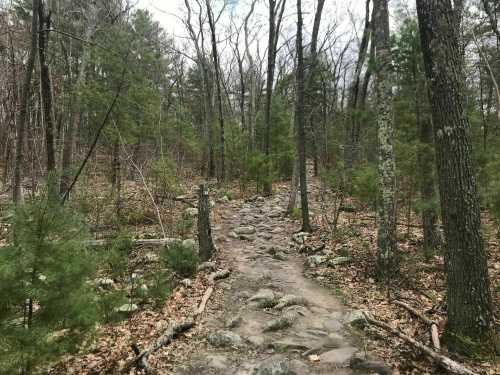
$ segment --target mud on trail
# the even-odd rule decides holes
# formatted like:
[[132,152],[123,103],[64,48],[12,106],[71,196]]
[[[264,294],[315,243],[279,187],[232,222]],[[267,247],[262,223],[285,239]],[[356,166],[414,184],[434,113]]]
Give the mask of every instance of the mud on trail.
[[[225,202],[218,212],[220,219],[213,229],[218,251],[216,260],[232,270],[230,278],[217,282],[216,287],[222,293],[199,319],[198,325],[204,326],[205,335],[182,362],[170,370],[174,373],[182,375],[201,374],[247,375],[328,374],[353,374],[390,373],[381,363],[360,360],[366,356],[350,332],[349,322],[356,318],[337,299],[331,291],[306,278],[303,274],[304,259],[297,251],[304,239],[302,234],[296,234],[297,224],[285,216],[288,194],[284,185],[272,197],[256,199],[250,202],[235,201]],[[375,363],[376,371],[370,368]],[[311,202],[314,213],[315,202]]]

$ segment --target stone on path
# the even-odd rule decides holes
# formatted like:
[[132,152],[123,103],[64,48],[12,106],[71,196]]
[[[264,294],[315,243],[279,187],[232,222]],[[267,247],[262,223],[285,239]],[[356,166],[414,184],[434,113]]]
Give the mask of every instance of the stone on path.
[[339,366],[343,366],[348,365],[350,361],[354,354],[358,352],[358,349],[353,347],[343,347],[345,348],[334,349],[324,353],[320,355],[320,361],[324,363],[334,364]]
[[252,375],[290,375],[294,374],[290,367],[290,362],[285,358],[281,356],[277,355],[269,358],[263,361],[258,367],[254,369]]
[[292,326],[293,322],[297,319],[298,315],[297,312],[293,311],[288,311],[284,313],[279,317],[268,322],[265,326],[263,330],[265,332],[276,331],[288,328],[288,327]]
[[241,347],[243,344],[243,339],[237,334],[233,332],[229,331],[217,331],[209,334],[207,338],[209,343],[213,346],[218,347]]
[[366,326],[367,322],[364,313],[360,310],[354,310],[350,312],[349,312],[344,319],[346,323],[350,325],[351,326],[358,328],[363,328]]
[[327,257],[325,256],[314,255],[306,258],[305,265],[306,268],[314,268],[319,266],[319,265],[323,264],[327,261]]
[[240,226],[235,228],[234,231],[237,235],[251,235],[256,233],[256,230],[254,226],[253,226],[247,225],[249,226]]
[[329,260],[328,263],[329,266],[335,266],[340,265],[351,262],[351,258],[349,257],[336,257],[336,258]]

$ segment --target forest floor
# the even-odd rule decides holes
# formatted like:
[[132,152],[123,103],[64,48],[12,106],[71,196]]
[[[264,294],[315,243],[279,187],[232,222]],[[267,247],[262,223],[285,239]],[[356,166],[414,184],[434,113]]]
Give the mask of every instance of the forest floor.
[[[441,333],[445,322],[443,258],[439,253],[426,260],[419,248],[421,234],[415,219],[407,226],[400,226],[399,246],[402,252],[402,276],[396,280],[389,290],[375,282],[374,263],[376,251],[376,222],[364,212],[346,212],[341,214],[338,229],[332,234],[326,222],[329,210],[324,204],[319,181],[313,178],[310,185],[311,213],[316,230],[310,237],[297,234],[300,222],[284,215],[289,193],[289,184],[276,184],[273,197],[246,199],[242,196],[232,200],[216,199],[212,225],[217,251],[213,268],[200,272],[189,281],[179,283],[161,308],[141,309],[126,320],[99,328],[97,339],[78,355],[69,356],[50,370],[49,374],[90,374],[137,373],[134,369],[124,370],[135,356],[130,346],[134,342],[140,349],[148,348],[171,324],[192,316],[210,285],[208,277],[215,270],[231,270],[229,277],[218,281],[204,311],[197,319],[193,328],[148,358],[149,365],[162,374],[298,374],[355,374],[390,373],[380,359],[396,374],[437,374],[441,371],[411,346],[383,331],[363,324],[352,327],[349,322],[359,323],[354,312],[361,310],[395,326],[407,334],[430,346],[428,327],[392,301],[403,301],[437,322]],[[489,241],[490,270],[495,306],[499,308],[500,257],[497,240],[492,235]],[[453,357],[479,374],[490,375],[500,373],[500,364],[492,358],[469,360]],[[138,256],[149,254],[155,249],[138,249]],[[366,369],[351,369],[350,363],[356,364]],[[370,358],[374,361],[358,361],[352,358]]]

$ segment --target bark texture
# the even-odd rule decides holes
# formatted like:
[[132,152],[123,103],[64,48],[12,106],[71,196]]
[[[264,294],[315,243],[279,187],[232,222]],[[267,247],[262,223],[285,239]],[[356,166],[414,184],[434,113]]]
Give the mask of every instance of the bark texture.
[[205,261],[209,260],[212,256],[215,249],[212,238],[211,232],[210,217],[210,213],[209,194],[208,189],[206,185],[202,184],[199,188],[198,205],[198,232],[199,252],[201,260]]
[[455,351],[470,351],[471,339],[475,341],[489,340],[494,330],[492,306],[485,248],[481,230],[480,207],[471,158],[470,124],[465,109],[463,60],[460,45],[457,15],[450,0],[417,0],[417,7],[421,39],[433,117],[437,167],[439,182],[442,218],[446,240],[445,265],[447,276],[447,293],[448,319],[446,329],[448,348]]
[[374,0],[374,15],[373,19],[375,27],[373,42],[375,43],[376,74],[377,117],[379,150],[379,192],[378,215],[378,260],[377,264],[379,280],[389,280],[398,269],[396,229],[395,187],[396,183],[395,176],[394,131],[394,122],[392,88],[392,61],[390,41],[388,4],[388,0]]

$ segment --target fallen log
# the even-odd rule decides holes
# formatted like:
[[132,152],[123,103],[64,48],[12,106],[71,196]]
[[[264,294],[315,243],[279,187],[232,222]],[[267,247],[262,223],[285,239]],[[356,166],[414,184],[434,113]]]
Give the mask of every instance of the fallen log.
[[[177,238],[163,238],[161,239],[136,239],[130,240],[134,246],[163,246],[182,241]],[[114,239],[102,239],[100,240],[89,240],[85,241],[85,245],[92,247],[99,247],[108,245],[113,243]]]
[[415,316],[420,319],[424,322],[429,326],[431,339],[433,346],[436,351],[440,351],[441,349],[438,326],[436,322],[428,318],[418,311],[412,307],[401,301],[394,301],[395,304],[405,309]]
[[190,199],[194,201],[196,200],[196,197],[191,197],[179,196],[173,198],[173,201],[181,202],[193,208],[196,208],[196,205],[192,202],[188,199]]
[[166,330],[164,334],[159,337],[151,347],[137,354],[139,350],[137,345],[133,344],[132,347],[137,356],[125,366],[123,373],[127,373],[134,366],[145,371],[148,374],[154,374],[157,372],[148,364],[148,356],[154,353],[163,347],[169,344],[182,333],[192,328],[195,324],[194,320],[191,317],[182,322],[173,324]]
[[373,325],[383,329],[389,332],[403,340],[407,343],[420,350],[427,355],[438,365],[452,374],[461,375],[479,375],[455,361],[437,352],[412,338],[395,328],[386,323],[376,320],[368,314],[364,313],[367,322]]

